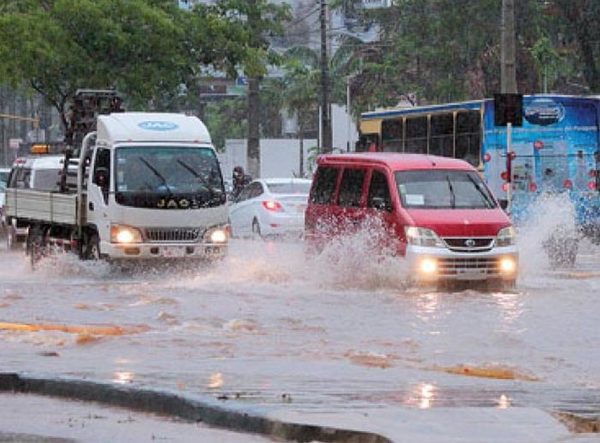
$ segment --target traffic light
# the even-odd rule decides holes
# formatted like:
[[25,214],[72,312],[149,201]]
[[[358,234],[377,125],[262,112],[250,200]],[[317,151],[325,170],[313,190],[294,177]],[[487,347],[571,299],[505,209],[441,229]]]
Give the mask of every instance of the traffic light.
[[523,116],[523,98],[522,94],[508,93],[504,93],[500,94],[494,94],[494,124],[497,126],[505,126],[510,123],[514,126],[522,126]]

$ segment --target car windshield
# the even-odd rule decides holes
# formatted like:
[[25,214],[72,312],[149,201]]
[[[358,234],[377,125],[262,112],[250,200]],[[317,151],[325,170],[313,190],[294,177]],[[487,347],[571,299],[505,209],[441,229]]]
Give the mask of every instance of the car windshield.
[[415,171],[402,171],[394,173],[403,208],[436,209],[488,209],[496,207],[496,203],[488,189],[476,172],[453,170],[419,170]]
[[202,148],[159,146],[118,147],[115,156],[115,189],[117,202],[123,205],[141,207],[163,207],[165,198],[175,198],[176,202],[185,202],[175,207],[183,209],[210,206],[221,204],[225,196],[222,177],[216,155],[211,148]]
[[274,194],[299,194],[308,195],[310,191],[311,182],[308,182],[266,182],[266,184],[270,192]]

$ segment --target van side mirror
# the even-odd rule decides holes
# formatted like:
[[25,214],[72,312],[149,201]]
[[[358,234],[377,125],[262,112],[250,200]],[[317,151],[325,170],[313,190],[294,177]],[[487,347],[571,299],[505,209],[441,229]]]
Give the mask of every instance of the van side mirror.
[[504,210],[506,210],[508,207],[508,200],[504,199],[500,199],[499,201],[500,207]]
[[392,207],[390,202],[388,201],[383,197],[372,197],[371,200],[371,206],[376,209],[379,210],[384,210],[388,212],[392,212]]

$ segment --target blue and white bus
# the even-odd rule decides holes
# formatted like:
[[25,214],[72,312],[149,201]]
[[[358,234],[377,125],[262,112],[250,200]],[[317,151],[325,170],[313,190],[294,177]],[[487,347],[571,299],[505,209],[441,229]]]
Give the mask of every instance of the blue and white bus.
[[533,202],[542,192],[564,192],[568,194],[576,209],[577,226],[596,241],[600,242],[600,130],[600,97],[595,97],[537,94],[523,96],[523,125],[512,129],[512,160],[507,162],[507,146],[506,127],[494,125],[494,99],[468,101],[456,103],[367,112],[361,115],[360,128],[361,138],[356,150],[370,150],[425,153],[465,159],[479,169],[488,185],[500,201],[506,200],[511,185],[511,214],[517,225]]

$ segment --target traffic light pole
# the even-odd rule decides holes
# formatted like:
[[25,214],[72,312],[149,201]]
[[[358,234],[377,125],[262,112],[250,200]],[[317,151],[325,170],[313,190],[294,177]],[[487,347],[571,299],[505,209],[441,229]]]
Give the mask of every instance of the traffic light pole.
[[512,123],[508,121],[506,128],[506,133],[507,143],[506,147],[507,163],[508,182],[507,197],[507,204],[506,211],[509,215],[511,213],[512,195],[513,180],[512,155]]

